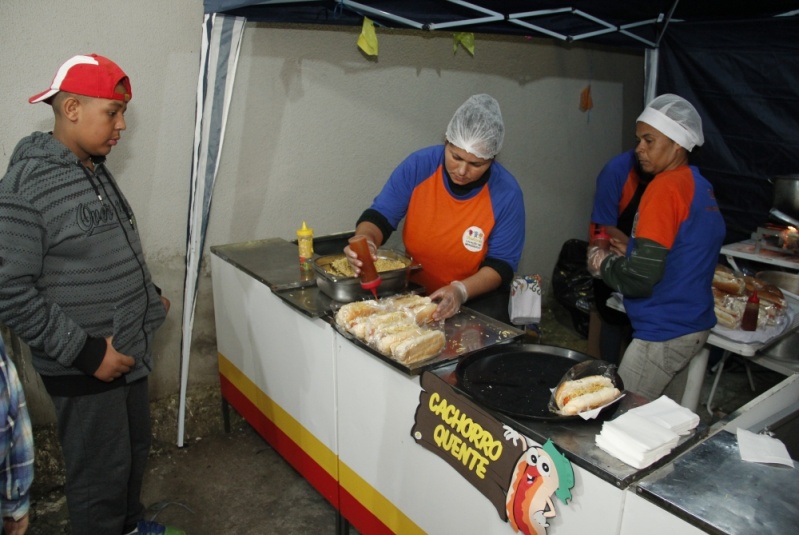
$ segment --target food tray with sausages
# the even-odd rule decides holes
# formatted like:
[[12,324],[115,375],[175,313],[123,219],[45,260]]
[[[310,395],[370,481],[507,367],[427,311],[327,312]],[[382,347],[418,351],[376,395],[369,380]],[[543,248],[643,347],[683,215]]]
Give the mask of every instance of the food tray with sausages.
[[431,316],[437,305],[430,298],[413,294],[404,293],[384,298],[336,305],[331,310],[332,324],[336,330],[355,344],[410,375],[414,375],[475,351],[521,338],[525,332],[463,306],[456,315],[444,321],[432,321]]

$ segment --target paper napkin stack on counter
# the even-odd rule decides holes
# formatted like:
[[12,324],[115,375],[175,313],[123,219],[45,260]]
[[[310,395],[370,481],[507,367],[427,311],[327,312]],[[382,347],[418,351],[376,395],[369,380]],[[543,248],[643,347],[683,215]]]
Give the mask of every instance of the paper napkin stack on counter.
[[678,443],[680,434],[687,434],[699,424],[699,417],[691,411],[679,405],[669,398],[662,396],[655,401],[631,410],[614,420],[604,423],[601,432],[595,438],[598,447],[627,464],[636,468],[645,468],[669,453]]
[[684,435],[696,428],[700,421],[699,416],[688,409],[679,405],[673,400],[665,396],[661,397],[645,405],[636,408],[629,411],[644,417],[651,421],[680,435]]

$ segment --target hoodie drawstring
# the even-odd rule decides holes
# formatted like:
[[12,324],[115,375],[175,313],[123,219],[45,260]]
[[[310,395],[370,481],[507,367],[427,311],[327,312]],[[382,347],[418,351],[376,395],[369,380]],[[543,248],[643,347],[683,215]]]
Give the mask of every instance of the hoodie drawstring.
[[[108,182],[111,186],[127,219],[132,228],[135,228],[133,218],[122,196],[120,191],[114,181],[109,174],[104,171],[104,164],[97,162],[96,167],[97,171],[103,170],[103,174],[105,175]],[[103,203],[103,199],[99,187],[104,189],[95,173],[86,168],[82,163],[78,162],[78,164],[83,171],[95,192],[99,201]]]
[[92,186],[99,201],[103,202],[102,194],[101,195],[97,185],[93,179],[93,173],[86,168],[79,160],[77,164],[84,172],[88,180]]

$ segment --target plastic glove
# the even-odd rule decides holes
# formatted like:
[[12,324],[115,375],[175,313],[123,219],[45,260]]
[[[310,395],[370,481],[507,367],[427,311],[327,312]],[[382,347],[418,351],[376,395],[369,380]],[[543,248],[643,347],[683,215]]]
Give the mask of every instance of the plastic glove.
[[601,266],[606,257],[612,254],[610,250],[601,248],[596,246],[589,246],[587,252],[587,270],[594,278],[602,278],[601,273]]
[[461,306],[468,298],[468,292],[462,282],[455,281],[449,285],[440,288],[431,294],[430,298],[438,303],[437,311],[433,314],[433,321],[442,320],[451,317],[459,312]]
[[[354,276],[358,277],[360,274],[362,262],[358,257],[357,253],[351,249],[348,244],[344,249],[344,253],[350,266],[354,272]],[[377,261],[377,247],[373,241],[367,238],[367,242],[373,261]]]

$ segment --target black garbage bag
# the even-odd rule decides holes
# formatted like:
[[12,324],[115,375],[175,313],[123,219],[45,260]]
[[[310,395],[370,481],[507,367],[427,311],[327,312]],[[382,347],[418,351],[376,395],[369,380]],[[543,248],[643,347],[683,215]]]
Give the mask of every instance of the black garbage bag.
[[561,304],[570,313],[573,325],[576,331],[586,339],[588,335],[590,311],[594,300],[593,285],[593,278],[589,273],[586,266],[588,241],[571,238],[563,244],[556,264],[554,268],[552,278],[553,292],[557,302]]

